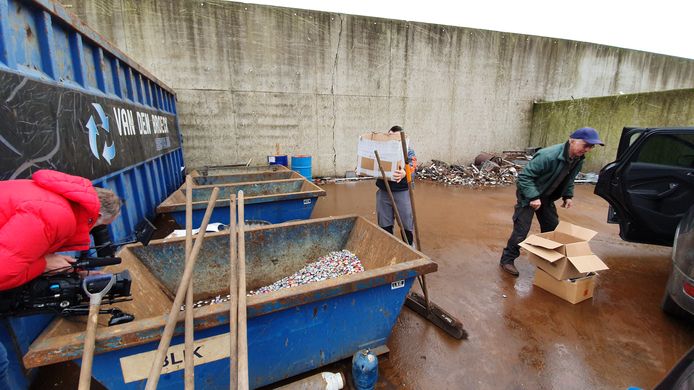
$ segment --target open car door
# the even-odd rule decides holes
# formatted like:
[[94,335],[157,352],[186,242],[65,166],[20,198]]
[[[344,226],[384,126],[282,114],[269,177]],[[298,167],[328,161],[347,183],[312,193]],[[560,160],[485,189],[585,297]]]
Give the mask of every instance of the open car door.
[[611,214],[607,219],[620,224],[620,237],[626,241],[665,245],[672,245],[677,224],[694,202],[694,128],[669,128],[647,129],[625,128],[621,138],[616,161],[607,165],[601,170],[595,193],[607,200],[611,207]]

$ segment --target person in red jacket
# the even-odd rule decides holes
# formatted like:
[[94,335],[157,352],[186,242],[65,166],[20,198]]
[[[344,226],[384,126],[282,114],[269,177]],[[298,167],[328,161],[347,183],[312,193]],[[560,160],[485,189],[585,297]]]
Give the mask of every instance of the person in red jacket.
[[33,174],[31,180],[16,180],[0,181],[0,291],[7,290],[24,284],[44,273],[63,269],[69,266],[76,259],[56,252],[87,250],[90,243],[90,230],[96,226],[110,224],[120,213],[120,199],[110,190],[94,187],[88,179],[50,170],[39,170]]
[[[41,170],[34,173],[31,180],[18,180],[0,181],[0,291],[7,290],[24,284],[44,273],[67,268],[76,259],[55,252],[85,250],[89,248],[90,240],[89,231],[96,226],[110,224],[120,213],[120,200],[112,191],[93,187],[89,179],[49,170]],[[0,389],[9,388],[7,350],[0,342]]]

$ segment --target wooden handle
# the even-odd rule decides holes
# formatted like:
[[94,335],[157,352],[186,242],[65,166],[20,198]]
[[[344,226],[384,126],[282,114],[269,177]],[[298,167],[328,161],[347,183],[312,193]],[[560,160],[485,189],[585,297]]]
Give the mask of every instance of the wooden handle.
[[191,253],[190,260],[186,262],[183,275],[178,287],[176,295],[171,309],[169,313],[159,346],[151,367],[145,390],[155,390],[157,387],[162,368],[164,357],[167,351],[176,325],[178,314],[191,278],[195,262],[205,237],[205,230],[210,218],[218,196],[219,188],[215,187],[212,192],[201,226],[201,231],[197,236]]
[[238,365],[237,336],[238,338],[238,277],[237,254],[237,234],[236,211],[236,198],[235,194],[231,194],[230,201],[230,222],[229,226],[230,244],[230,304],[229,313],[230,363],[230,389],[237,389]]
[[[184,376],[184,388],[187,390],[194,390],[194,337],[193,278],[191,278],[186,294],[185,307],[185,327]],[[191,176],[187,174],[186,179],[186,229],[185,256],[186,262],[190,262],[190,256],[192,248],[192,204],[193,180]]]
[[[417,224],[417,216],[415,207],[414,190],[413,186],[411,182],[411,178],[408,177],[408,189],[411,205],[413,220],[415,241],[417,246],[417,250],[421,251],[422,249],[420,239],[419,230]],[[406,166],[409,166],[408,155],[406,140],[406,135],[404,132],[400,132],[401,138],[401,143],[405,159]]]
[[401,235],[403,242],[409,245],[406,235],[404,227],[396,204],[387,178],[384,170],[382,166],[378,151],[374,150],[375,155],[379,169],[382,175],[382,180],[383,180],[392,205],[397,222],[400,228]]
[[409,160],[406,140],[406,136],[404,131],[400,132],[401,139],[401,143],[403,151],[404,157],[405,166],[404,169],[406,173],[406,179],[408,184],[411,183],[412,179],[411,173],[412,173]]
[[99,308],[99,304],[95,305],[90,304],[84,345],[82,359],[82,365],[80,371],[78,390],[86,390],[90,389],[93,358],[95,349],[95,342]]
[[[422,249],[416,215],[414,191],[413,185],[411,182],[411,178],[408,173],[408,191],[410,199],[413,218],[414,234],[417,250],[422,251]],[[424,294],[427,310],[429,310],[430,306],[429,296],[426,283],[425,275],[421,274],[418,279]],[[401,143],[405,159],[406,165],[409,168],[408,154],[406,140],[406,135],[404,132],[400,132],[401,138]]]
[[245,254],[245,234],[244,199],[243,191],[239,191],[238,196],[238,213],[239,217],[238,240],[238,276],[239,280],[238,291],[238,390],[245,390],[249,389],[248,366],[247,332],[246,293]]

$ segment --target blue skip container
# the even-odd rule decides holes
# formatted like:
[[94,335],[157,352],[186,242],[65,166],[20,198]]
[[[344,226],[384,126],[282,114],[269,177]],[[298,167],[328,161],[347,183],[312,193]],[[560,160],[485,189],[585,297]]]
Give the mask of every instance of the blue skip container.
[[240,165],[223,165],[205,166],[193,169],[189,173],[193,178],[200,177],[226,175],[231,175],[249,173],[282,172],[290,172],[291,170],[287,167],[283,165],[273,164],[269,164],[267,165],[254,165],[250,166]]
[[307,155],[295,155],[297,156],[292,156],[291,161],[291,169],[306,178],[307,180],[312,181],[312,157]]
[[[358,350],[385,345],[397,320],[408,292],[417,276],[436,271],[437,265],[423,254],[404,244],[365,218],[352,215],[271,225],[245,230],[247,290],[254,290],[290,275],[329,252],[347,249],[361,260],[366,271],[247,298],[248,362],[250,388],[258,388],[352,356]],[[106,273],[128,269],[133,279],[132,301],[117,304],[119,308],[136,316],[134,322],[108,327],[100,320],[96,338],[92,376],[108,389],[143,389],[185,264],[185,237],[167,240],[153,240],[147,247],[137,244],[129,245],[119,252],[123,264],[107,268]],[[229,303],[223,301],[194,309],[195,327],[195,387],[208,390],[229,389]],[[229,294],[229,236],[227,232],[209,233],[199,252],[193,275],[194,301],[211,300]],[[74,360],[80,363],[84,341],[84,323],[58,317],[31,346],[23,359],[27,368]],[[183,346],[184,321],[181,313],[171,345],[167,353],[158,389],[182,389],[184,381]]]
[[[229,200],[232,193],[237,194],[239,190],[244,190],[245,218],[251,220],[264,220],[274,224],[294,220],[309,219],[318,198],[327,194],[324,190],[304,178],[286,179],[218,185],[220,192],[209,222],[229,223],[230,215]],[[185,226],[186,193],[185,186],[182,186],[157,207],[157,213],[171,216],[181,227]],[[215,185],[195,186],[192,193],[193,222],[193,228],[198,228],[202,222],[209,198]]]
[[193,186],[217,185],[234,184],[241,183],[290,179],[294,178],[297,179],[302,177],[297,173],[290,170],[273,171],[245,173],[241,173],[218,175],[196,176],[193,177]]

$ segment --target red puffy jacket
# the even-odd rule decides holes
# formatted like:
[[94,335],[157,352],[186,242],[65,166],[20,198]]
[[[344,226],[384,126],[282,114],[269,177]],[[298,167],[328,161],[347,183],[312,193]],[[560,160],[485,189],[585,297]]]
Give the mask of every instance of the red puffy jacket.
[[98,219],[100,207],[99,199],[90,181],[84,178],[49,170],[41,170],[34,173],[31,180],[18,180],[0,181],[0,291],[19,286],[35,278],[44,272],[46,264],[45,255],[56,252],[88,249],[90,241],[89,232]]

